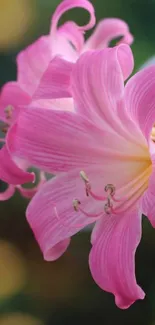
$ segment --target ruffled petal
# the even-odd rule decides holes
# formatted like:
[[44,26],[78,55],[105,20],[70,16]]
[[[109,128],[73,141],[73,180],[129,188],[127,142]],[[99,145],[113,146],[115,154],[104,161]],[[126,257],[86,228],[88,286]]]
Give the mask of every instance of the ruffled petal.
[[[64,244],[68,247],[68,238],[70,237],[88,224],[93,223],[96,218],[89,218],[79,211],[74,211],[73,204],[73,199],[78,198],[81,203],[81,207],[88,213],[97,213],[103,209],[103,202],[94,201],[86,195],[84,184],[79,175],[79,170],[73,170],[73,171],[54,178],[46,183],[41,188],[33,198],[30,203],[27,210],[27,219],[41,248],[45,259],[49,260],[53,260],[53,247],[58,244],[62,246],[62,251],[65,250]],[[88,168],[86,171],[92,181],[92,185],[95,189],[102,186],[103,178],[101,171],[96,175],[96,170]],[[67,239],[67,241],[63,241]]]
[[0,201],[4,201],[9,199],[14,195],[15,191],[15,186],[11,185],[10,184],[4,192],[0,192]]
[[105,291],[113,293],[115,296],[115,302],[119,308],[126,309],[138,299],[143,299],[145,295],[142,289],[137,284],[135,276],[135,252],[141,238],[141,217],[137,211],[131,211],[123,215],[115,216],[105,216],[97,230],[93,243],[93,246],[90,253],[89,262],[92,275],[97,284]]
[[8,150],[7,149],[6,145],[4,145],[2,149],[0,151],[0,179],[9,184],[15,185],[20,184],[22,184],[35,181],[34,180],[34,176],[32,173],[26,172],[19,168],[12,159]]
[[[60,3],[52,17],[50,35],[51,33],[51,38],[52,54],[53,56],[59,54],[64,58],[69,61],[74,62],[76,61],[84,43],[84,39],[83,32],[88,29],[92,28],[95,24],[95,16],[94,9],[92,5],[89,1],[85,0],[65,0]],[[83,8],[88,11],[90,15],[90,20],[88,24],[84,26],[79,26],[73,22],[69,21],[59,28],[58,29],[58,24],[59,20],[64,13],[69,10],[77,7]]]
[[86,0],[64,0],[66,1],[62,1],[59,6],[58,5],[52,17],[51,26],[51,35],[53,36],[55,33],[57,29],[58,23],[62,15],[67,11],[74,8],[82,8],[89,12],[90,16],[90,20],[89,20],[88,24],[87,24],[83,26],[79,26],[79,30],[85,31],[90,29],[94,26],[96,21],[94,9],[93,5],[88,1]]
[[37,88],[35,94],[34,92],[33,100],[50,99],[71,97],[70,88],[70,77],[73,66],[73,64],[62,59],[58,57],[57,57],[50,61],[48,67],[43,75]]
[[37,87],[41,77],[43,73],[46,69],[52,57],[51,43],[50,36],[42,36],[36,41],[34,43],[18,54],[17,58],[18,76],[18,81],[23,90],[25,90],[31,97]]
[[[155,86],[155,66],[151,66],[142,70],[132,77],[127,83],[125,90],[125,97],[127,113],[141,131],[149,144],[150,142],[150,135],[153,126],[155,122],[155,90],[154,92]],[[144,142],[145,144],[145,139]]]
[[99,129],[87,120],[76,114],[71,112],[57,111],[38,108],[32,108],[28,109],[21,113],[16,124],[8,131],[7,139],[9,150],[17,157],[25,158],[30,164],[38,167],[42,170],[50,172],[67,171],[73,168],[80,167],[84,168],[89,165],[96,165],[100,162],[103,163],[103,138],[104,134],[102,130]]
[[27,199],[31,199],[37,192],[38,188],[37,186],[33,188],[25,188],[20,185],[17,185],[17,188],[19,192],[23,197]]
[[82,31],[80,29],[79,31],[79,26],[75,23],[71,21],[66,22],[66,23],[59,27],[58,32],[59,36],[60,34],[62,35],[72,44],[75,50],[79,53],[82,51],[84,44],[84,36]]
[[[29,104],[30,100],[30,98],[28,94],[23,90],[22,90],[17,82],[7,82],[3,87],[0,94],[0,119],[10,124],[10,122],[12,123],[16,118],[19,112],[21,106]],[[12,114],[10,119],[7,119],[6,112],[5,114],[5,110],[8,106],[12,106],[13,107]]]
[[76,50],[72,45],[70,41],[69,43],[67,36],[62,33],[58,30],[56,36],[51,39],[52,53],[52,57],[59,55],[66,60],[70,62],[76,62],[78,58],[78,54]]
[[121,45],[117,47],[105,49],[100,51],[90,51],[82,55],[74,66],[71,79],[72,91],[76,104],[76,108],[79,113],[86,116],[94,122],[100,125],[104,125],[107,130],[112,128],[117,131],[117,133],[124,129],[124,125],[117,117],[116,109],[117,111],[118,102],[122,99],[124,92],[124,80],[128,77],[132,70],[133,66],[133,58],[132,53],[128,45]]
[[36,185],[32,188],[25,188],[20,185],[17,185],[16,187],[20,193],[24,198],[30,199],[35,195],[42,185],[46,182],[46,178],[44,173],[42,172],[40,172],[39,179],[40,177],[38,184]]
[[127,24],[123,20],[115,18],[108,18],[103,20],[97,25],[97,26],[95,30],[86,42],[83,51],[85,51],[89,49],[100,49],[108,47],[111,41],[116,38],[122,36],[121,43],[125,43],[131,45],[133,41],[133,37],[129,30],[129,28]]

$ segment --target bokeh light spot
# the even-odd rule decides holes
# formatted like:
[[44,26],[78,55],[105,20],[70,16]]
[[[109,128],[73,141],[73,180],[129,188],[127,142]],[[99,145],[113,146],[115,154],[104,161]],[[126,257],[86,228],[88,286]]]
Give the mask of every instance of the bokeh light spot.
[[0,242],[0,280],[1,278],[0,285],[0,298],[3,299],[13,295],[19,292],[23,287],[26,281],[26,277],[27,273],[26,263],[22,255],[18,249],[12,244],[2,240]]
[[35,3],[34,0],[0,0],[0,51],[3,51],[10,48],[15,47],[22,41],[30,25],[32,24],[35,13],[34,7],[33,4]]

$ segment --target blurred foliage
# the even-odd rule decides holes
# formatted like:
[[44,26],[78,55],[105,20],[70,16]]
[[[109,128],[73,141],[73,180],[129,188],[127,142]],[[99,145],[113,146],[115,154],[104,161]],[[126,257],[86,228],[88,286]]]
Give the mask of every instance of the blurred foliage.
[[[38,246],[33,237],[25,218],[25,210],[28,202],[22,198],[16,193],[15,197],[8,201],[0,204],[0,321],[0,325],[42,325],[61,324],[66,325],[92,322],[109,325],[115,324],[130,325],[153,325],[155,320],[155,233],[145,217],[143,224],[143,238],[136,254],[136,271],[139,284],[143,287],[147,295],[144,301],[136,302],[129,310],[121,311],[115,306],[113,297],[99,289],[92,279],[88,267],[88,256],[90,248],[89,238],[90,232],[83,232],[73,238],[71,246],[62,258],[55,262],[51,263],[44,262]],[[51,15],[58,3],[58,0],[0,0],[0,87],[5,82],[16,78],[15,56],[25,46],[32,42],[42,34],[48,33]],[[155,54],[154,22],[155,8],[155,1],[133,0],[93,0],[96,10],[97,20],[107,17],[119,17],[127,21],[135,38],[133,49],[135,57],[135,70],[148,58]],[[74,9],[62,17],[62,22],[71,18],[81,24],[88,18],[87,14],[79,9]]]

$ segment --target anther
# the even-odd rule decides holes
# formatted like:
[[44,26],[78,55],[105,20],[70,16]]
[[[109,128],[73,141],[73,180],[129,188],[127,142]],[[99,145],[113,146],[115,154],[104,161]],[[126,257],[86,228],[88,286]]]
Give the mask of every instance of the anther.
[[107,184],[105,187],[105,192],[109,192],[110,196],[112,196],[112,198],[115,194],[115,186],[112,184]]
[[73,207],[76,212],[78,212],[79,208],[79,206],[81,203],[78,199],[74,199],[73,202]]
[[89,180],[85,172],[84,171],[80,171],[80,175],[82,179],[85,183],[89,182]]
[[80,175],[85,184],[86,188],[86,195],[89,196],[89,193],[91,189],[91,186],[89,182],[89,179],[84,171],[82,171],[81,170]]
[[13,110],[13,107],[10,105],[8,105],[5,109],[6,119],[11,119]]

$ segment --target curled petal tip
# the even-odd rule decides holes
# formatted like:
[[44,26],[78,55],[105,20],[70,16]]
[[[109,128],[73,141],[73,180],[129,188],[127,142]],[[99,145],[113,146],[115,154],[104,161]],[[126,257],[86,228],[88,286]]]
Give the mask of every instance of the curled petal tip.
[[53,34],[57,29],[58,23],[62,15],[67,11],[74,8],[82,8],[88,11],[90,15],[90,18],[89,23],[83,26],[78,26],[79,30],[85,31],[91,29],[95,25],[96,21],[95,13],[93,5],[88,1],[86,0],[64,0],[66,1],[62,1],[58,7],[56,9],[54,14],[53,14],[51,26],[51,33]]
[[115,297],[115,302],[118,308],[119,307],[121,309],[127,309],[134,303],[135,303],[136,300],[143,300],[145,298],[145,294],[143,290],[139,287],[138,293],[137,294],[134,298],[129,300],[129,299],[124,298],[124,300],[121,296],[117,295]]

